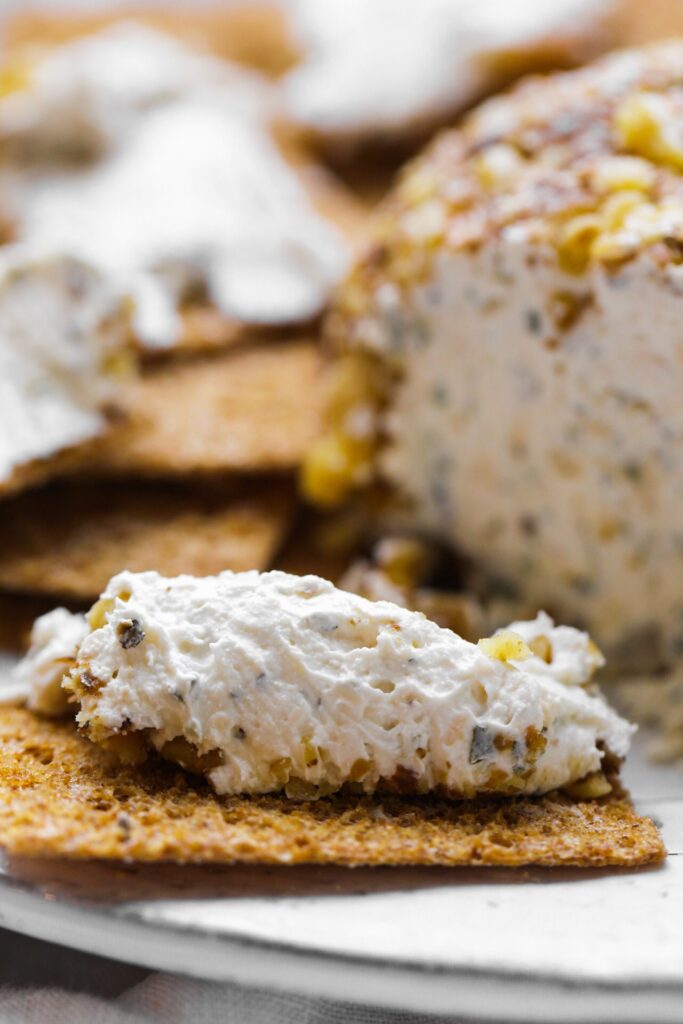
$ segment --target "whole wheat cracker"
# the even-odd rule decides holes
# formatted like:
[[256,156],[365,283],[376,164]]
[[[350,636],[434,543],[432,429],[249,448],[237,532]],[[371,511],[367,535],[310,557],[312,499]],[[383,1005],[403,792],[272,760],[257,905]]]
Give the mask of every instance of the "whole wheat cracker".
[[23,654],[29,645],[31,630],[35,619],[54,608],[54,599],[48,596],[37,596],[30,594],[7,592],[0,592],[0,656],[8,653],[17,654]]
[[[135,19],[172,34],[199,50],[209,50],[221,57],[250,65],[272,74],[285,70],[295,59],[282,9],[270,3],[238,4],[218,11],[194,12],[190,19],[186,13],[163,11],[144,7],[116,13],[89,15],[32,13],[15,15],[6,27],[4,58],[32,61],[48,48],[96,31],[116,21]],[[357,242],[362,235],[371,204],[358,196],[331,170],[315,162],[302,146],[296,128],[283,122],[272,125],[274,138],[315,209],[351,243]],[[259,332],[253,326],[227,317],[206,299],[188,302],[182,311],[182,332],[174,347],[175,352],[203,350],[247,341]],[[7,238],[11,240],[14,229],[10,217],[4,229]]]
[[83,601],[97,597],[112,575],[124,569],[139,571],[154,569],[170,577],[183,572],[206,576],[223,570],[267,569],[288,528],[293,509],[292,489],[284,481],[264,481],[246,488],[239,485],[208,491],[134,481],[55,484],[43,490],[31,492],[0,504],[0,587],[17,591],[57,595]]
[[[313,206],[322,218],[330,222],[354,248],[362,242],[367,227],[368,217],[375,204],[374,197],[362,197],[353,191],[328,169],[310,159],[294,140],[281,137],[279,141],[285,157],[299,179]],[[182,310],[182,334],[173,349],[174,353],[197,352],[264,340],[287,339],[291,329],[248,324],[229,318],[207,301],[188,303]],[[157,353],[163,355],[163,349]]]
[[294,803],[282,797],[217,798],[205,784],[170,765],[151,761],[137,769],[123,766],[78,733],[72,721],[46,721],[20,708],[0,708],[0,845],[15,856],[207,863],[246,862],[276,864],[404,865],[603,866],[633,867],[660,861],[666,853],[655,824],[635,812],[623,794],[581,803],[560,794],[495,802],[447,802],[443,800],[340,796],[309,803]]
[[3,40],[5,51],[11,53],[26,47],[53,47],[96,31],[118,20],[139,20],[161,31],[168,32],[201,49],[205,49],[220,57],[248,65],[274,76],[282,73],[295,62],[297,54],[282,6],[267,0],[240,2],[194,8],[191,12],[144,3],[118,10],[100,10],[89,12],[81,10],[18,10],[3,24]]
[[[90,438],[82,442],[63,448],[49,455],[19,464],[7,477],[0,480],[0,500],[45,483],[50,480],[75,471],[95,452],[98,438]],[[103,425],[103,432],[107,429]]]
[[298,465],[318,432],[321,399],[320,374],[321,356],[314,342],[306,339],[253,346],[235,351],[151,366],[140,379],[131,381],[118,400],[124,416],[103,440],[88,451],[87,467],[91,472],[173,476],[195,474],[292,469]]

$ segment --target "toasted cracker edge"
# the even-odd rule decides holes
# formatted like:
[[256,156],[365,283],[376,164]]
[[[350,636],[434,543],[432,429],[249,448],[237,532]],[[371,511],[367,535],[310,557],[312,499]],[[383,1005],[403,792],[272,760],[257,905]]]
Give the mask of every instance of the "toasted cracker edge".
[[147,862],[378,865],[600,866],[631,867],[659,862],[666,853],[655,824],[636,813],[625,796],[618,794],[598,801],[576,802],[561,794],[496,802],[447,802],[443,800],[339,796],[310,803],[296,803],[280,797],[218,798],[202,783],[172,766],[151,760],[138,769],[123,766],[79,734],[71,721],[45,721],[22,709],[0,707],[0,846],[17,856],[143,861]]

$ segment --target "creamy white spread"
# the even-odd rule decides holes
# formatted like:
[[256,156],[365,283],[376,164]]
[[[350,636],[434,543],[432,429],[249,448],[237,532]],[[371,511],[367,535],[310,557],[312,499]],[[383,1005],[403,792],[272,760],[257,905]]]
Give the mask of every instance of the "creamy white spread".
[[[142,54],[149,30],[127,28],[117,34],[111,30],[83,42],[88,74],[53,55],[53,73],[65,75],[63,103],[73,102],[73,123],[92,121],[83,136],[102,131],[100,122],[117,125],[107,150],[96,160],[66,167],[48,163],[39,165],[29,174],[25,168],[5,170],[4,199],[22,240],[49,247],[63,246],[100,266],[120,288],[134,295],[136,333],[149,346],[172,345],[181,334],[179,307],[188,299],[206,296],[225,316],[250,323],[284,324],[308,320],[322,311],[331,290],[347,268],[350,250],[338,231],[316,212],[300,181],[271,138],[268,121],[273,107],[268,85],[252,74],[186,51],[179,44],[151,32],[152,61],[146,79]],[[128,92],[121,95],[113,88],[117,62],[123,73],[129,63],[137,68]],[[43,92],[28,91],[33,105],[50,125],[54,114],[42,107]],[[101,79],[98,74],[100,46],[103,54]],[[43,122],[36,116],[36,133]]]
[[14,672],[12,682],[0,690],[0,704],[22,699],[31,710],[48,715],[62,715],[69,709],[68,695],[61,685],[62,678],[70,668],[76,658],[79,646],[90,630],[84,615],[72,613],[63,608],[58,608],[36,619],[33,625],[29,650]]
[[96,33],[59,46],[31,62],[29,56],[17,70],[20,87],[0,97],[0,139],[15,146],[17,156],[28,159],[61,159],[93,157],[121,141],[141,117],[156,107],[215,85],[231,90],[231,104],[252,116],[264,116],[270,105],[270,93],[260,77],[205,54],[195,52],[172,37],[136,22],[118,22]]
[[380,240],[341,291],[334,332],[342,349],[351,343],[374,354],[362,366],[380,364],[390,378],[372,423],[373,394],[356,383],[357,403],[349,402],[336,451],[348,477],[362,483],[375,469],[398,488],[411,521],[470,556],[494,589],[519,595],[523,607],[545,607],[562,618],[584,626],[630,670],[673,663],[683,652],[683,534],[678,515],[683,487],[683,353],[680,328],[683,288],[683,145],[680,102],[681,42],[673,41],[615,54],[579,71],[533,80],[477,109],[456,132],[444,134],[400,182],[388,217],[376,225]]
[[592,34],[598,42],[600,20],[613,5],[607,0],[564,0],[550,4],[540,0],[369,0],[293,0],[293,21],[304,55],[302,62],[283,81],[288,108],[297,121],[321,133],[349,137],[400,132],[427,121],[443,118],[469,104],[496,82],[495,57],[503,53],[531,49],[549,39],[565,38],[567,51]]
[[[556,253],[526,241],[524,230],[513,228],[475,253],[449,253],[437,263],[432,281],[414,290],[409,310],[391,285],[378,298],[382,318],[368,324],[367,337],[401,365],[401,381],[383,425],[389,439],[382,463],[385,475],[413,500],[414,514],[423,526],[466,550],[493,578],[517,585],[527,605],[549,606],[567,618],[587,624],[601,644],[613,650],[629,637],[649,645],[654,659],[681,646],[683,607],[678,569],[683,557],[683,537],[677,515],[683,471],[683,421],[677,365],[683,266],[659,269],[644,255],[618,270],[596,267],[577,278],[558,269]],[[570,326],[559,330],[558,317],[572,299],[581,313]]]
[[[193,752],[218,793],[260,793],[285,789],[292,795],[321,795],[352,781],[369,793],[384,781],[400,780],[419,793],[441,786],[454,795],[468,796],[479,792],[536,793],[563,786],[599,769],[606,748],[619,758],[627,752],[632,727],[616,715],[589,680],[603,659],[584,633],[556,627],[546,615],[477,646],[423,617],[385,601],[373,602],[338,589],[318,577],[252,572],[166,579],[153,572],[117,575],[89,614],[90,630],[80,643],[75,663],[63,684],[81,700],[78,721],[98,743],[144,730],[148,742],[170,757],[180,737]],[[22,677],[44,662],[34,649]],[[542,636],[540,654],[531,653]]]
[[114,396],[114,366],[128,343],[130,330],[128,306],[94,267],[80,260],[62,255],[38,255],[18,246],[8,246],[0,253],[0,489],[24,466],[99,435],[106,426],[102,408]]

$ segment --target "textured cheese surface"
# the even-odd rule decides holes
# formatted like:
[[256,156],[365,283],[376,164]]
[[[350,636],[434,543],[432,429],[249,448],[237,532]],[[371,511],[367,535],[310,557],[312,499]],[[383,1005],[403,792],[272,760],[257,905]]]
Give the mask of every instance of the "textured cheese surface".
[[546,42],[574,57],[581,54],[590,35],[600,40],[600,21],[613,6],[610,0],[558,0],[550,4],[540,0],[419,0],[328,0],[293,0],[291,6],[294,25],[304,53],[303,62],[285,78],[285,96],[289,111],[298,121],[320,133],[348,137],[401,132],[447,116],[481,96],[496,80],[495,54],[514,51],[520,55]]
[[109,360],[116,360],[128,341],[129,321],[126,305],[92,265],[63,255],[38,255],[18,246],[6,247],[0,260],[0,489],[36,460],[47,459],[66,449],[98,436],[106,427],[101,408],[113,396]]
[[26,57],[26,65],[17,69],[19,87],[0,96],[0,136],[15,148],[18,155],[30,159],[94,155],[117,143],[146,112],[193,91],[213,86],[234,87],[234,104],[243,103],[246,110],[265,111],[268,92],[259,78],[218,59],[193,51],[172,37],[133,21],[123,21],[107,26],[96,33],[65,43],[32,62]]
[[[453,795],[468,796],[481,792],[534,793],[561,787],[599,769],[605,748],[620,757],[626,753],[632,728],[612,711],[589,680],[603,659],[584,633],[556,627],[546,615],[476,646],[423,617],[387,602],[370,602],[314,576],[296,577],[282,572],[225,574],[214,577],[161,577],[155,573],[123,573],[114,578],[89,616],[91,630],[79,645],[76,663],[64,684],[81,700],[78,721],[95,741],[126,740],[141,730],[161,753],[206,773],[218,793],[264,793],[284,788],[292,796],[321,795],[352,781],[369,793],[386,781],[420,793],[440,786]],[[542,654],[531,653],[540,637]]]
[[16,165],[4,171],[4,203],[21,239],[46,247],[63,246],[98,265],[136,300],[136,332],[148,346],[172,345],[181,336],[180,304],[203,293],[224,316],[247,323],[284,324],[309,320],[323,309],[331,289],[346,271],[349,255],[345,240],[314,208],[298,178],[271,138],[269,123],[275,110],[271,87],[256,74],[196,53],[152,30],[124,23],[68,45],[48,56],[24,86],[0,101],[0,137],[18,150]]
[[58,608],[37,618],[32,629],[29,651],[15,670],[12,683],[0,689],[0,703],[7,704],[23,698],[30,709],[46,715],[60,715],[68,711],[68,694],[61,686],[62,679],[77,655],[78,647],[88,633],[88,626],[84,616],[71,613],[64,608]]

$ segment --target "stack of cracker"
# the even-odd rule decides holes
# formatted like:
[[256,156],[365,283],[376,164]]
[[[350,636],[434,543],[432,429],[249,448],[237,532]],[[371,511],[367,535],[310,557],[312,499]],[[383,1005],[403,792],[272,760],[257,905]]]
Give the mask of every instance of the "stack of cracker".
[[[30,594],[80,605],[93,601],[113,573],[123,568],[174,573],[210,574],[225,569],[269,569],[290,534],[295,518],[295,476],[303,456],[316,434],[321,396],[320,316],[318,310],[298,316],[258,314],[251,321],[221,310],[194,281],[177,303],[181,327],[168,345],[133,337],[134,359],[109,402],[105,425],[85,441],[29,461],[31,470],[0,481],[0,587],[7,594]],[[118,29],[137,31],[136,24],[112,25],[111,19],[34,16],[19,17],[7,28],[10,48],[6,61],[0,131],[10,156],[9,177],[18,194],[26,181],[44,178],[46,193],[63,175],[88,176],[88,168],[111,159],[106,151],[73,170],[53,139],[53,152],[36,159],[36,113],[11,108],[16,94],[34,89],[34,107],[40,104],[40,69],[71,47]],[[215,63],[207,47],[219,58],[247,63],[269,75],[282,71],[294,58],[280,14],[268,7],[257,6],[189,19],[175,14],[141,14],[151,42],[182,39],[180,55]],[[297,200],[335,238],[345,266],[363,222],[365,203],[294,143],[282,127],[274,146],[298,193]],[[33,196],[8,211],[12,241],[36,243],[30,226]],[[182,102],[193,83],[162,82],[159,92],[175,90],[179,95],[143,97],[147,105]],[[77,54],[71,65],[83,64],[76,86],[88,85],[87,57]],[[123,38],[119,60],[133,62]],[[325,294],[335,284],[332,278],[324,282]],[[239,194],[229,200],[239,206]]]

